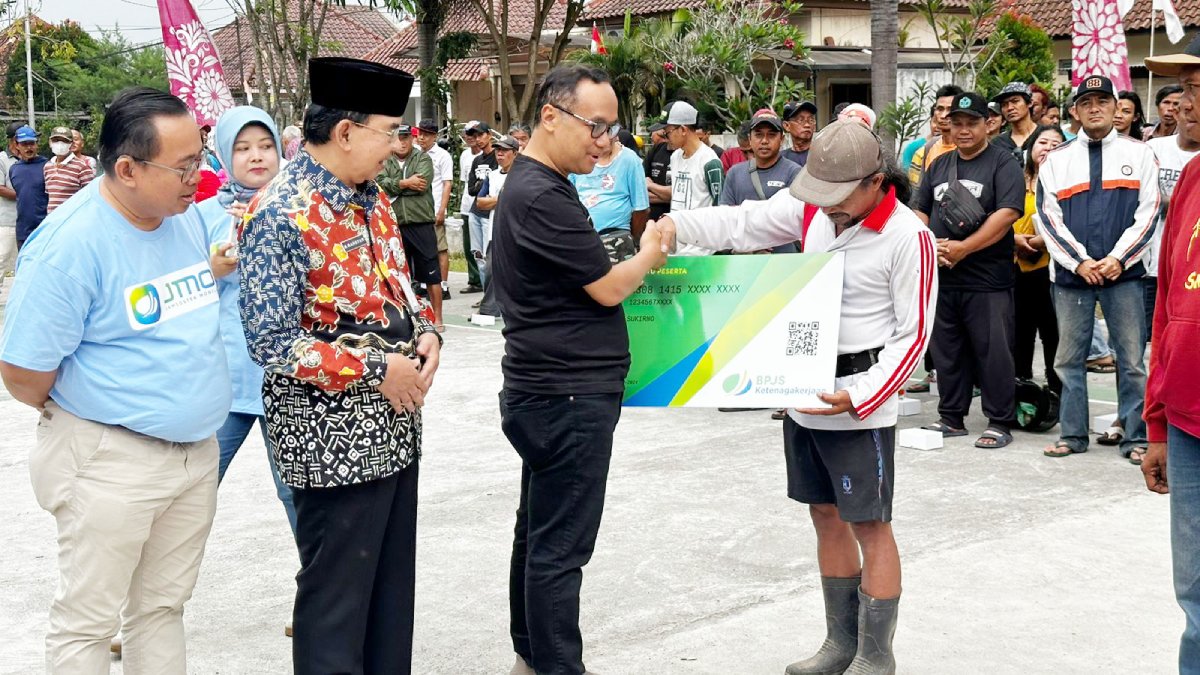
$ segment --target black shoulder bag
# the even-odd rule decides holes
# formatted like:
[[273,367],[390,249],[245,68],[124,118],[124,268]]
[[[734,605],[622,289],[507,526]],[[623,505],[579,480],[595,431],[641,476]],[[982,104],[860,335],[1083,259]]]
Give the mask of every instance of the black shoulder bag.
[[980,228],[988,215],[970,190],[959,182],[957,171],[958,155],[956,150],[951,157],[949,181],[946,189],[939,203],[939,219],[954,239],[962,240],[968,237]]

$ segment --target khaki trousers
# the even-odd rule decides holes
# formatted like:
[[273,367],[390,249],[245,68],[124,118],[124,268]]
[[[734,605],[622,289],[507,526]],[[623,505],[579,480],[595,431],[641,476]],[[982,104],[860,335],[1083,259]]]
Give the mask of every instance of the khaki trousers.
[[46,646],[46,672],[84,675],[109,673],[109,642],[123,626],[123,671],[128,675],[184,675],[186,668],[182,607],[192,594],[215,511],[219,451],[214,437],[194,443],[173,443],[75,417],[50,401],[38,423],[36,444],[30,456],[30,473],[36,500],[57,520],[60,581],[51,607]]

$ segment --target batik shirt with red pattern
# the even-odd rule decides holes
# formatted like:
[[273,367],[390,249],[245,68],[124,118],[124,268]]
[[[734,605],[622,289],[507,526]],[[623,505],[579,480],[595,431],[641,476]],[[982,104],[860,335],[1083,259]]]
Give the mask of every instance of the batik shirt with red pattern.
[[429,332],[437,335],[430,306],[412,293],[404,251],[388,199],[372,181],[351,189],[303,151],[250,203],[250,216],[239,239],[240,303],[250,354],[266,371],[263,393],[268,430],[285,482],[296,487],[336,486],[378,479],[402,469],[419,454],[420,414],[397,413],[376,388],[383,380],[388,352],[411,353],[413,338]]

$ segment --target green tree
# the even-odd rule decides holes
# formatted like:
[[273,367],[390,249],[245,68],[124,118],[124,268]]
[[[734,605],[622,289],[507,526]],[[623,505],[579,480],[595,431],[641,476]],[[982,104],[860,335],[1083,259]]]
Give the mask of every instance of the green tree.
[[1011,47],[1011,41],[1008,34],[997,26],[989,32],[989,28],[994,26],[1002,9],[1000,0],[970,0],[966,14],[951,13],[942,0],[918,0],[917,11],[933,30],[937,48],[946,69],[951,75],[953,83],[972,89],[979,73],[987,69],[1000,54]]
[[654,56],[646,45],[647,31],[654,31],[654,27],[632,26],[631,14],[627,12],[621,37],[607,39],[604,44],[606,53],[595,53],[579,50],[567,58],[604,70],[608,74],[618,99],[619,120],[626,128],[634,129],[648,99],[660,97],[663,92],[663,83],[654,66]]
[[976,88],[980,93],[989,98],[999,92],[1006,83],[1015,81],[1052,85],[1055,74],[1055,64],[1052,39],[1032,18],[1009,11],[1001,15],[996,24],[996,29],[1007,34],[1010,39],[1010,48],[1002,51],[978,73]]
[[760,107],[778,108],[782,103],[803,91],[802,86],[783,73],[789,59],[804,58],[807,52],[802,31],[789,22],[789,16],[800,12],[801,6],[791,0],[769,3],[749,2],[745,0],[709,0],[706,5],[682,17],[678,30],[645,40],[646,46],[660,63],[668,78],[678,79],[681,93],[697,101],[697,107],[711,115],[728,128],[734,128]]
[[[105,106],[119,90],[134,84],[168,89],[162,46],[142,47],[134,46],[117,32],[106,32],[96,39],[73,22],[67,21],[54,26],[44,25],[33,31],[32,69],[34,76],[34,105],[41,111],[58,111],[60,115],[77,114]],[[10,58],[7,81],[3,85],[4,95],[21,105],[26,99],[26,67],[24,49],[17,49]]]

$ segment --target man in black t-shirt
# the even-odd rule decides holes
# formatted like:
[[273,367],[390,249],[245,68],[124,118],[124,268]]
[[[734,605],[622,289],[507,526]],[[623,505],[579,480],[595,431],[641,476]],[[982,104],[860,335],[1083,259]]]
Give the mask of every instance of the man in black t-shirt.
[[497,203],[492,251],[497,299],[505,309],[503,377],[500,408],[503,431],[522,459],[521,488],[510,573],[510,628],[517,658],[512,674],[583,674],[582,640],[578,624],[581,570],[591,557],[600,524],[615,427],[618,421],[630,359],[622,301],[637,289],[650,269],[666,263],[659,231],[651,222],[643,231],[639,253],[613,266],[567,174],[590,174],[616,134],[617,98],[604,71],[576,64],[557,67],[548,73],[538,91],[535,125],[530,142],[509,171],[503,198]]
[[[662,121],[650,126],[652,147],[645,153],[644,166],[647,183],[662,186],[670,185],[669,166],[673,151],[668,144],[664,130],[666,126]],[[654,221],[670,211],[670,199],[663,200],[651,191],[649,193],[650,204],[649,219]]]
[[[481,125],[483,131],[467,131],[468,134],[479,135],[478,144],[480,151],[473,159],[467,183],[468,194],[472,197],[477,197],[482,186],[492,170],[499,167],[490,131],[485,125]],[[468,218],[470,244],[472,254],[478,264],[484,260],[489,243],[485,237],[487,230],[486,225],[491,212],[480,209],[473,201]]]
[[[1012,289],[1015,281],[1013,223],[1022,215],[1024,206],[1024,174],[1012,154],[988,142],[986,122],[987,101],[973,91],[956,97],[950,114],[955,150],[936,159],[922,177],[914,209],[938,237],[939,293],[931,347],[940,396],[938,422],[925,427],[953,437],[968,434],[963,423],[971,404],[973,384],[982,389],[982,410],[989,420],[988,428],[974,444],[980,448],[1006,447],[1012,440],[1009,427],[1015,422],[1015,367],[1012,352],[1015,320]],[[957,171],[957,181],[975,198],[985,215],[975,229],[950,220],[945,201],[952,171]]]

